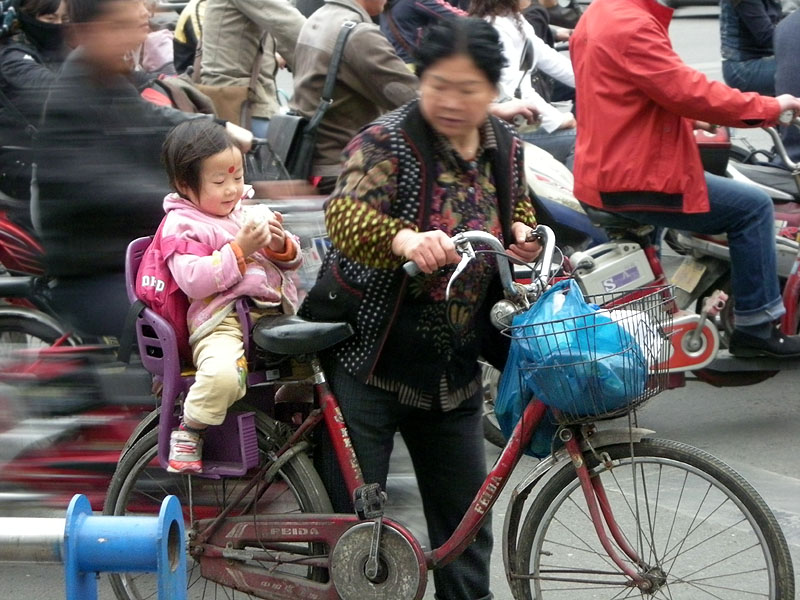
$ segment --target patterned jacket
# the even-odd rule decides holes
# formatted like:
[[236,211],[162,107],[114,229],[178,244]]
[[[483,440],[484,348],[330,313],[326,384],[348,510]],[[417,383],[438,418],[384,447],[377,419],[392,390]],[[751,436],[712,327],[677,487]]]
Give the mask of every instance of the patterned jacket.
[[[375,121],[368,129],[387,136],[396,157],[395,192],[380,209],[374,225],[353,226],[353,219],[370,218],[370,207],[354,209],[345,223],[326,223],[334,245],[326,255],[316,283],[301,306],[300,314],[312,320],[347,320],[354,326],[356,334],[332,350],[333,355],[352,375],[366,382],[374,371],[390,328],[404,298],[410,278],[402,268],[403,259],[390,253],[391,240],[398,231],[405,228],[423,231],[428,220],[427,210],[436,182],[433,176],[435,134],[421,116],[417,99]],[[503,240],[510,240],[512,221],[536,223],[524,179],[523,153],[520,141],[503,121],[490,116],[489,122],[496,138],[499,151],[493,153],[493,171],[496,186]],[[360,254],[370,257],[371,266],[348,257],[336,244],[337,234],[359,236],[358,243],[364,247]],[[348,168],[346,163],[331,203],[347,189]],[[357,138],[352,141],[345,154],[358,144]],[[376,167],[364,177],[378,176]]]

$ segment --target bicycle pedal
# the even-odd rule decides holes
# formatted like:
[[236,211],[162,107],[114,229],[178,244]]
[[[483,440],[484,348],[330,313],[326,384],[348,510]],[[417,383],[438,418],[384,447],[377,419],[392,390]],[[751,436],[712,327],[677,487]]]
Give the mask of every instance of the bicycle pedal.
[[384,511],[384,506],[387,499],[387,495],[381,488],[380,484],[374,483],[362,485],[354,491],[354,505],[355,511],[360,519],[374,519],[382,516]]

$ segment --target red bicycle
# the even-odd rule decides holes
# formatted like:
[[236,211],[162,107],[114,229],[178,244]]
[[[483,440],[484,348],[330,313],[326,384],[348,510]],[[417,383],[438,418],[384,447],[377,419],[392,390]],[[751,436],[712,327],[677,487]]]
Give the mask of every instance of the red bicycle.
[[[187,523],[190,598],[345,599],[421,599],[425,591],[428,570],[447,564],[468,546],[500,494],[548,408],[539,400],[531,398],[505,447],[452,537],[440,547],[427,551],[405,526],[383,515],[383,492],[364,480],[336,399],[331,392],[316,354],[353,334],[346,323],[311,323],[292,316],[269,317],[256,323],[251,335],[266,366],[250,375],[250,391],[223,425],[207,434],[202,476],[166,473],[166,436],[179,416],[180,398],[192,377],[181,373],[172,332],[158,316],[146,309],[139,318],[139,345],[147,367],[164,386],[160,408],[141,424],[122,456],[107,495],[104,514],[119,515],[155,512],[167,493],[179,496]],[[599,299],[625,329],[641,327],[635,341],[649,351],[647,381],[623,406],[587,417],[558,412],[560,448],[536,465],[511,496],[504,527],[503,554],[509,586],[515,599],[653,596],[667,598],[762,598],[794,600],[794,577],[786,541],[772,513],[753,488],[728,466],[700,449],[650,437],[654,432],[638,426],[635,408],[667,386],[673,362],[683,368],[691,357],[681,352],[680,331],[673,326],[674,308],[669,287],[658,287],[624,299],[615,294]],[[309,433],[317,426],[326,426],[350,492],[356,500],[356,514],[332,514],[330,502],[310,459]],[[508,298],[498,310],[500,320],[531,305],[548,286],[555,241],[549,228],[539,227],[545,246],[538,273],[528,285],[515,284],[506,261],[497,260]],[[113,588],[119,599],[140,600],[156,596],[157,580],[148,573],[111,574]],[[485,248],[503,254],[502,244],[485,232],[467,232],[453,237],[463,257]],[[314,402],[286,401],[267,392],[273,385],[311,385]],[[146,239],[129,247],[129,269],[133,274]],[[718,340],[712,326],[703,326],[703,339],[715,351]],[[505,332],[524,343],[531,341],[525,331],[511,327]],[[586,326],[567,320],[556,325],[559,333]],[[512,364],[522,375],[540,367]],[[605,359],[599,356],[582,364],[590,367]]]

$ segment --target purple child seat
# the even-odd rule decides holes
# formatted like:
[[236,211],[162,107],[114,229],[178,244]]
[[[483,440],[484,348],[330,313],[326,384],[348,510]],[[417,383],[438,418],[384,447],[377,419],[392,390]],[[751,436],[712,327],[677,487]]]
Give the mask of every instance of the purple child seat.
[[[179,425],[180,415],[176,409],[176,402],[181,395],[186,393],[194,380],[193,375],[182,375],[177,343],[174,331],[168,322],[149,308],[144,308],[138,316],[135,324],[140,359],[145,369],[156,379],[162,383],[161,406],[158,439],[158,456],[161,466],[166,468],[168,461],[170,433]],[[243,475],[248,469],[257,466],[259,457],[255,423],[255,416],[253,412],[240,413],[229,411],[224,422],[218,426],[210,426],[205,435],[203,453],[204,471],[199,476],[213,478]],[[153,237],[141,237],[128,244],[126,255],[126,284],[128,299],[132,304],[138,299],[135,294],[135,283],[139,265]],[[249,348],[250,321],[246,301],[239,299],[236,308],[242,325],[245,349]],[[248,384],[254,378],[248,375]],[[256,374],[255,380],[263,379]]]

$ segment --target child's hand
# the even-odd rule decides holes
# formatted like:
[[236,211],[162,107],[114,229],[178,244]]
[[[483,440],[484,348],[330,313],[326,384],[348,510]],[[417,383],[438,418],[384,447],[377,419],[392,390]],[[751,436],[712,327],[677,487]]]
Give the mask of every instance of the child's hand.
[[269,243],[268,248],[274,252],[279,253],[283,252],[285,248],[286,239],[286,234],[282,225],[283,217],[281,213],[277,212],[273,212],[271,216],[267,220],[268,227],[271,234],[271,239]]
[[241,249],[244,256],[246,257],[270,244],[272,236],[271,227],[266,224],[258,224],[251,222],[247,222],[239,231],[235,237],[235,241]]

